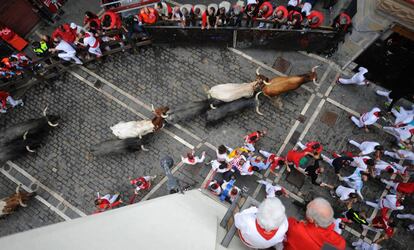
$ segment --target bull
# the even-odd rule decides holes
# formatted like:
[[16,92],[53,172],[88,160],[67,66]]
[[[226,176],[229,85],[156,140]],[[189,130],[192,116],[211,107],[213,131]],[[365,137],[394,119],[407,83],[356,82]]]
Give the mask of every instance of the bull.
[[3,145],[11,142],[17,139],[22,139],[24,135],[28,136],[41,133],[48,131],[52,128],[56,127],[59,125],[57,121],[61,118],[55,115],[47,115],[47,111],[48,107],[43,110],[43,117],[36,119],[31,119],[19,124],[17,124],[0,132],[0,144]]
[[120,139],[134,138],[138,137],[140,138],[145,135],[151,133],[158,131],[164,126],[164,122],[166,114],[169,109],[168,107],[163,107],[156,109],[152,106],[153,112],[155,116],[152,120],[131,121],[129,122],[120,122],[110,128],[115,136],[116,136]]
[[238,113],[243,110],[246,109],[256,107],[256,113],[257,111],[260,115],[261,114],[257,107],[257,101],[253,98],[243,98],[232,102],[226,103],[225,103],[215,109],[210,109],[212,110],[207,111],[207,123],[213,123],[226,117],[233,114]]
[[312,81],[316,85],[317,75],[315,71],[319,66],[314,66],[310,72],[305,74],[294,76],[287,76],[277,77],[270,79],[263,75],[259,74],[259,67],[256,71],[256,81],[260,83],[260,87],[261,91],[256,94],[256,99],[258,103],[258,96],[262,93],[266,96],[270,97],[274,97],[287,92],[298,89],[302,84]]
[[0,217],[3,217],[11,214],[16,211],[19,207],[27,207],[27,203],[31,197],[35,196],[35,192],[33,192],[29,193],[24,191],[20,191],[20,189],[21,185],[18,185],[16,189],[16,190],[15,194],[11,195],[10,197],[4,198],[0,200],[0,210],[1,212]]
[[182,121],[186,121],[192,119],[193,117],[201,115],[205,113],[208,109],[210,104],[210,100],[201,100],[203,101],[198,101],[186,103],[179,105],[173,109],[168,111],[165,115],[161,116],[167,120],[165,121],[172,123],[176,123]]
[[115,154],[122,153],[135,152],[140,150],[147,151],[149,150],[144,147],[144,139],[130,138],[129,138],[121,140],[119,139],[105,141],[92,146],[90,152],[96,156],[100,155]]

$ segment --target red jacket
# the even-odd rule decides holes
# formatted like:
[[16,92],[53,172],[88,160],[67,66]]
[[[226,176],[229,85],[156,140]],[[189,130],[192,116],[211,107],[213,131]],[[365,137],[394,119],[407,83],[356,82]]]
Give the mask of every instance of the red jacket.
[[321,12],[313,10],[312,10],[308,16],[307,17],[310,22],[311,22],[312,18],[314,17],[318,17],[319,19],[320,20],[316,23],[310,25],[311,28],[317,28],[322,25],[322,24],[324,20],[324,16]]
[[397,191],[401,193],[408,194],[412,194],[414,191],[414,182],[404,183],[400,182],[397,187]]
[[245,142],[251,144],[253,144],[257,142],[261,137],[261,135],[256,131],[250,134],[245,137]]
[[267,12],[263,14],[262,18],[266,18],[270,17],[273,13],[273,7],[271,3],[269,2],[265,2],[260,6],[259,10],[261,10],[265,7],[263,6],[267,6],[268,7],[268,11]]
[[122,22],[120,16],[116,13],[112,11],[108,10],[102,15],[101,20],[101,25],[102,25],[106,16],[109,16],[111,18],[111,22],[109,27],[105,27],[108,29],[118,29],[122,27]]
[[149,13],[145,13],[144,8],[142,8],[138,16],[139,20],[144,23],[147,24],[155,24],[157,21],[158,16],[158,12],[153,8],[147,8],[149,9]]
[[4,109],[6,108],[7,100],[7,96],[8,98],[10,96],[9,92],[4,91],[0,91],[0,99],[3,110]]
[[324,244],[329,244],[336,248],[341,250],[346,248],[346,244],[344,239],[340,235],[334,231],[334,226],[333,222],[328,228],[323,228],[315,226],[315,224],[298,221],[294,218],[288,218],[289,226],[288,230],[286,234],[286,240],[284,244],[284,249],[287,250],[318,250],[322,249]]
[[66,23],[62,25],[63,27],[63,31],[62,31],[59,26],[52,34],[52,39],[54,39],[57,37],[58,37],[65,41],[69,43],[73,43],[75,41],[76,37],[76,31],[71,29],[69,25],[69,24]]
[[287,18],[288,16],[288,11],[286,7],[282,5],[278,6],[275,10],[277,12],[282,11],[283,13],[283,18]]

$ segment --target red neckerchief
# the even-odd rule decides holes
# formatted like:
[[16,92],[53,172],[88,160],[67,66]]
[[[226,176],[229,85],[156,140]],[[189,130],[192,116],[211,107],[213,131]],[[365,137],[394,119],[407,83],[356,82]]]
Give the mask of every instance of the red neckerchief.
[[260,226],[257,221],[257,219],[255,222],[256,228],[258,232],[264,239],[269,240],[274,237],[278,230],[278,228],[275,229],[270,231],[267,231]]

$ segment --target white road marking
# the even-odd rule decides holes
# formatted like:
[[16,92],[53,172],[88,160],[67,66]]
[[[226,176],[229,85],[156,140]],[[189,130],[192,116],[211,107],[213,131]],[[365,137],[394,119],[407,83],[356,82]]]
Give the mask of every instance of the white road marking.
[[[146,104],[142,101],[128,93],[99,75],[83,66],[80,66],[79,68],[96,78],[103,82],[107,85],[113,89],[139,105],[150,111],[152,111],[152,110],[151,106]],[[182,127],[181,125],[177,124],[171,124],[175,127],[187,134],[193,138],[198,141],[202,141],[202,139],[188,130]]]
[[[66,215],[61,211],[57,208],[52,205],[44,199],[38,195],[37,194],[34,198],[41,202],[43,204],[58,215],[66,221],[68,221],[72,220],[71,218]],[[25,191],[30,192],[34,192],[30,188],[24,185],[19,181],[8,173],[7,171],[2,168],[1,167],[0,171],[6,178],[10,179],[10,180],[18,185],[22,185],[21,186]]]
[[325,99],[322,99],[318,105],[315,111],[312,115],[309,121],[306,125],[299,138],[298,141],[302,141],[308,132],[311,126],[312,126],[320,112],[325,102],[326,102]]
[[[110,99],[116,102],[125,108],[129,110],[143,119],[149,119],[149,118],[142,114],[138,112],[137,111],[110,94],[102,90],[95,87],[94,84],[89,81],[83,77],[76,73],[71,70],[68,71],[68,72],[89,86],[108,97]],[[176,140],[187,147],[194,150],[194,146],[183,139],[177,135],[176,135],[164,127],[161,131],[169,135]]]
[[14,169],[27,178],[47,192],[52,196],[59,201],[64,205],[69,208],[77,214],[82,217],[86,216],[86,214],[82,211],[76,207],[71,204],[60,195],[43,184],[42,183],[27,172],[14,163],[10,161],[7,161],[7,164]]

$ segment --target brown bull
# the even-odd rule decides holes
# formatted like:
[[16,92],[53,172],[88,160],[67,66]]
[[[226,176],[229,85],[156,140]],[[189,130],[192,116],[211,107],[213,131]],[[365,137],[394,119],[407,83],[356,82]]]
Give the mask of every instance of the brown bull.
[[16,193],[7,198],[0,200],[0,212],[1,210],[0,217],[2,217],[11,214],[17,210],[20,206],[22,207],[26,207],[27,205],[28,200],[36,194],[34,192],[30,193],[24,191],[20,191],[20,189],[21,185],[18,185],[16,189]]
[[298,88],[303,84],[312,81],[316,84],[317,76],[315,69],[320,66],[316,66],[312,68],[311,72],[304,74],[296,76],[290,76],[276,77],[269,80],[268,78],[264,76],[259,73],[259,69],[255,71],[257,76],[256,80],[262,82],[261,87],[261,92],[255,95],[262,93],[267,96],[272,97],[294,90]]

